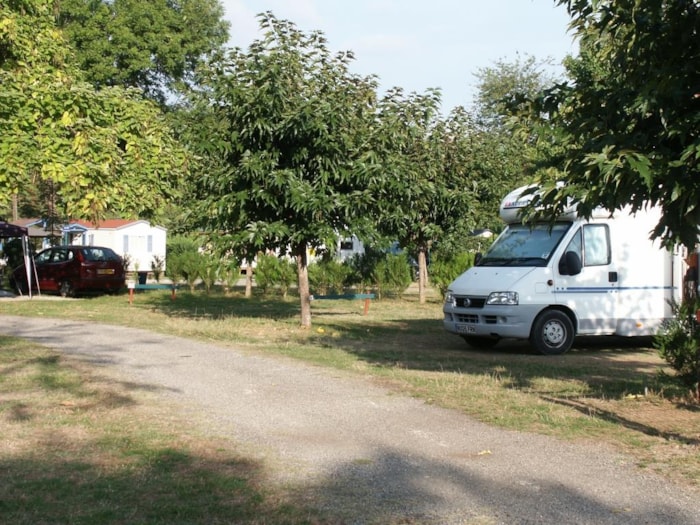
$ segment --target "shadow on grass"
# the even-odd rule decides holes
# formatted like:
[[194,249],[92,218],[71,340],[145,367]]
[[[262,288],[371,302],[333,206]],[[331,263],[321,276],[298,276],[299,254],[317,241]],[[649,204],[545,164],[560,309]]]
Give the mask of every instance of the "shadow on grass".
[[[480,456],[478,449],[468,450],[460,461],[451,461],[426,454],[407,457],[400,449],[374,446],[371,457],[340,464],[326,476],[299,483],[290,488],[292,504],[269,498],[254,488],[264,480],[260,465],[244,460],[224,460],[168,448],[149,450],[130,468],[109,469],[99,464],[73,459],[27,457],[1,461],[0,510],[4,523],[16,525],[54,524],[91,525],[150,525],[283,524],[336,525],[340,524],[497,523],[670,523],[685,525],[695,523],[696,517],[670,497],[664,487],[654,486],[651,480],[638,489],[646,496],[615,494],[614,501],[561,480],[556,474],[557,463],[568,460],[555,452],[549,451],[552,466],[535,472],[528,463],[519,461],[517,454],[502,449],[503,457]],[[583,479],[596,474],[596,467],[577,467]],[[506,460],[508,476],[504,479],[486,472],[504,469]],[[547,505],[532,505],[541,499],[545,493]],[[304,508],[304,502],[313,503],[314,508]],[[617,507],[627,509],[621,514]]]
[[220,293],[213,293],[209,295],[202,293],[179,292],[175,300],[171,299],[169,294],[160,293],[156,294],[149,293],[137,294],[136,301],[145,303],[172,317],[191,318],[207,318],[219,320],[234,317],[242,317],[272,319],[287,319],[299,316],[299,301],[292,298],[283,299],[279,297],[257,294],[250,298],[246,298],[239,294],[227,296]]
[[[209,458],[170,448],[132,451],[132,457],[119,459],[119,464],[113,468],[79,459],[91,455],[92,450],[74,451],[74,459],[66,460],[55,456],[41,457],[40,449],[28,457],[1,460],[2,480],[0,487],[0,514],[4,523],[19,525],[42,523],[95,525],[100,524],[164,524],[303,523],[309,512],[301,508],[269,501],[256,488],[261,477],[259,464],[240,459]],[[133,455],[139,455],[134,462]]]

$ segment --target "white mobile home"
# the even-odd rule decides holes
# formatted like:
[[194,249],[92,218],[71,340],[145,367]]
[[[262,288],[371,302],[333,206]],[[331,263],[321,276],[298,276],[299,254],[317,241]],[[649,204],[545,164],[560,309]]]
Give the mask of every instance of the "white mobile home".
[[155,256],[161,258],[165,265],[167,230],[160,226],[152,226],[147,220],[134,220],[111,219],[95,224],[85,221],[74,221],[64,228],[64,232],[69,239],[70,244],[101,246],[110,247],[117,253],[128,258],[130,262],[128,270],[150,271]]
[[652,208],[635,213],[617,212],[611,217],[608,210],[597,210],[589,221],[578,217],[575,209],[569,210],[553,223],[522,225],[519,212],[528,202],[522,198],[523,187],[507,196],[501,203],[500,216],[508,225],[478,263],[450,284],[443,308],[445,329],[461,336],[472,346],[491,347],[503,338],[526,339],[542,354],[564,353],[572,346],[575,335],[605,335],[638,336],[654,334],[664,320],[673,317],[670,301],[681,302],[686,266],[682,249],[666,250],[648,237],[660,218],[660,210]]

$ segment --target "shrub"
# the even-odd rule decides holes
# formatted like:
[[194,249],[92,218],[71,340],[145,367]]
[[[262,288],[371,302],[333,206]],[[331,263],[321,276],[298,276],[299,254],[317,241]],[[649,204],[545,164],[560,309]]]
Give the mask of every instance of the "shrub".
[[206,293],[209,294],[212,288],[218,279],[221,272],[221,264],[219,258],[212,254],[202,254],[200,257],[198,274],[204,285]]
[[356,254],[348,259],[345,263],[348,268],[347,284],[352,285],[359,285],[364,288],[370,288],[375,286],[375,273],[376,267],[380,262],[384,261],[387,255],[385,251],[374,249],[366,246],[364,254]]
[[220,276],[223,281],[227,293],[233,289],[241,276],[241,264],[239,260],[235,258],[226,258],[221,260],[220,271]]
[[199,255],[199,244],[194,238],[182,235],[178,235],[168,238],[166,249],[166,256],[168,264],[166,273],[171,280],[175,283],[183,281],[187,281],[191,289],[194,288],[194,280],[198,277],[199,273],[196,267],[196,260]]
[[289,289],[294,283],[296,279],[296,269],[295,264],[285,259],[282,259],[274,255],[262,255],[258,257],[255,275],[255,280],[257,285],[264,293],[268,293],[271,289],[280,288],[283,297],[286,297]]
[[197,279],[199,279],[203,271],[204,261],[204,256],[196,251],[194,252],[182,252],[172,256],[169,258],[168,269],[167,273],[171,280],[175,283],[186,281],[191,291],[194,291]]
[[383,292],[393,293],[400,296],[411,283],[412,281],[411,267],[405,254],[386,254],[383,260],[379,261],[375,267],[372,275],[375,286],[380,297]]
[[151,262],[151,270],[156,281],[159,283],[160,277],[163,272],[165,261],[164,257],[158,255],[154,255]]
[[185,253],[199,252],[200,244],[195,238],[183,235],[174,235],[176,236],[169,237],[167,241],[166,252],[167,258]]
[[462,273],[472,266],[473,267],[475,254],[470,252],[462,252],[458,253],[434,258],[430,267],[430,279],[432,284],[444,295],[450,283]]
[[318,294],[334,293],[339,294],[343,292],[348,280],[352,273],[351,268],[347,265],[332,259],[325,259],[309,265],[309,281],[311,289]]
[[654,346],[658,349],[659,353],[677,373],[677,377],[687,386],[693,388],[696,395],[700,395],[700,325],[696,317],[696,313],[700,307],[700,302],[696,300],[673,305],[674,318],[666,322],[654,337]]

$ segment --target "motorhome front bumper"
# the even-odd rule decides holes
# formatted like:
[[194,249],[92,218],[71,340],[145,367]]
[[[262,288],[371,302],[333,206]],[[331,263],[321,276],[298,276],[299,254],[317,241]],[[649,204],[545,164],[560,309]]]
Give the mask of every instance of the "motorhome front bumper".
[[448,305],[444,306],[444,327],[449,332],[464,336],[474,336],[508,338],[516,338],[521,339],[529,337],[533,320],[541,310],[542,305],[525,305],[521,304],[516,306],[494,306],[486,305],[481,308],[461,308]]

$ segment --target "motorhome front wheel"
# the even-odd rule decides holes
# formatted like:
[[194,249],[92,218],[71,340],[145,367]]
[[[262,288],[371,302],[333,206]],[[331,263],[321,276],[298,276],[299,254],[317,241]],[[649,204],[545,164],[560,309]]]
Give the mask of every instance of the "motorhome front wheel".
[[574,328],[571,319],[563,312],[556,310],[548,310],[540,314],[540,315],[535,321],[531,332],[530,341],[533,347],[543,354],[548,355],[554,355],[564,353],[570,349],[573,343],[574,335]]

